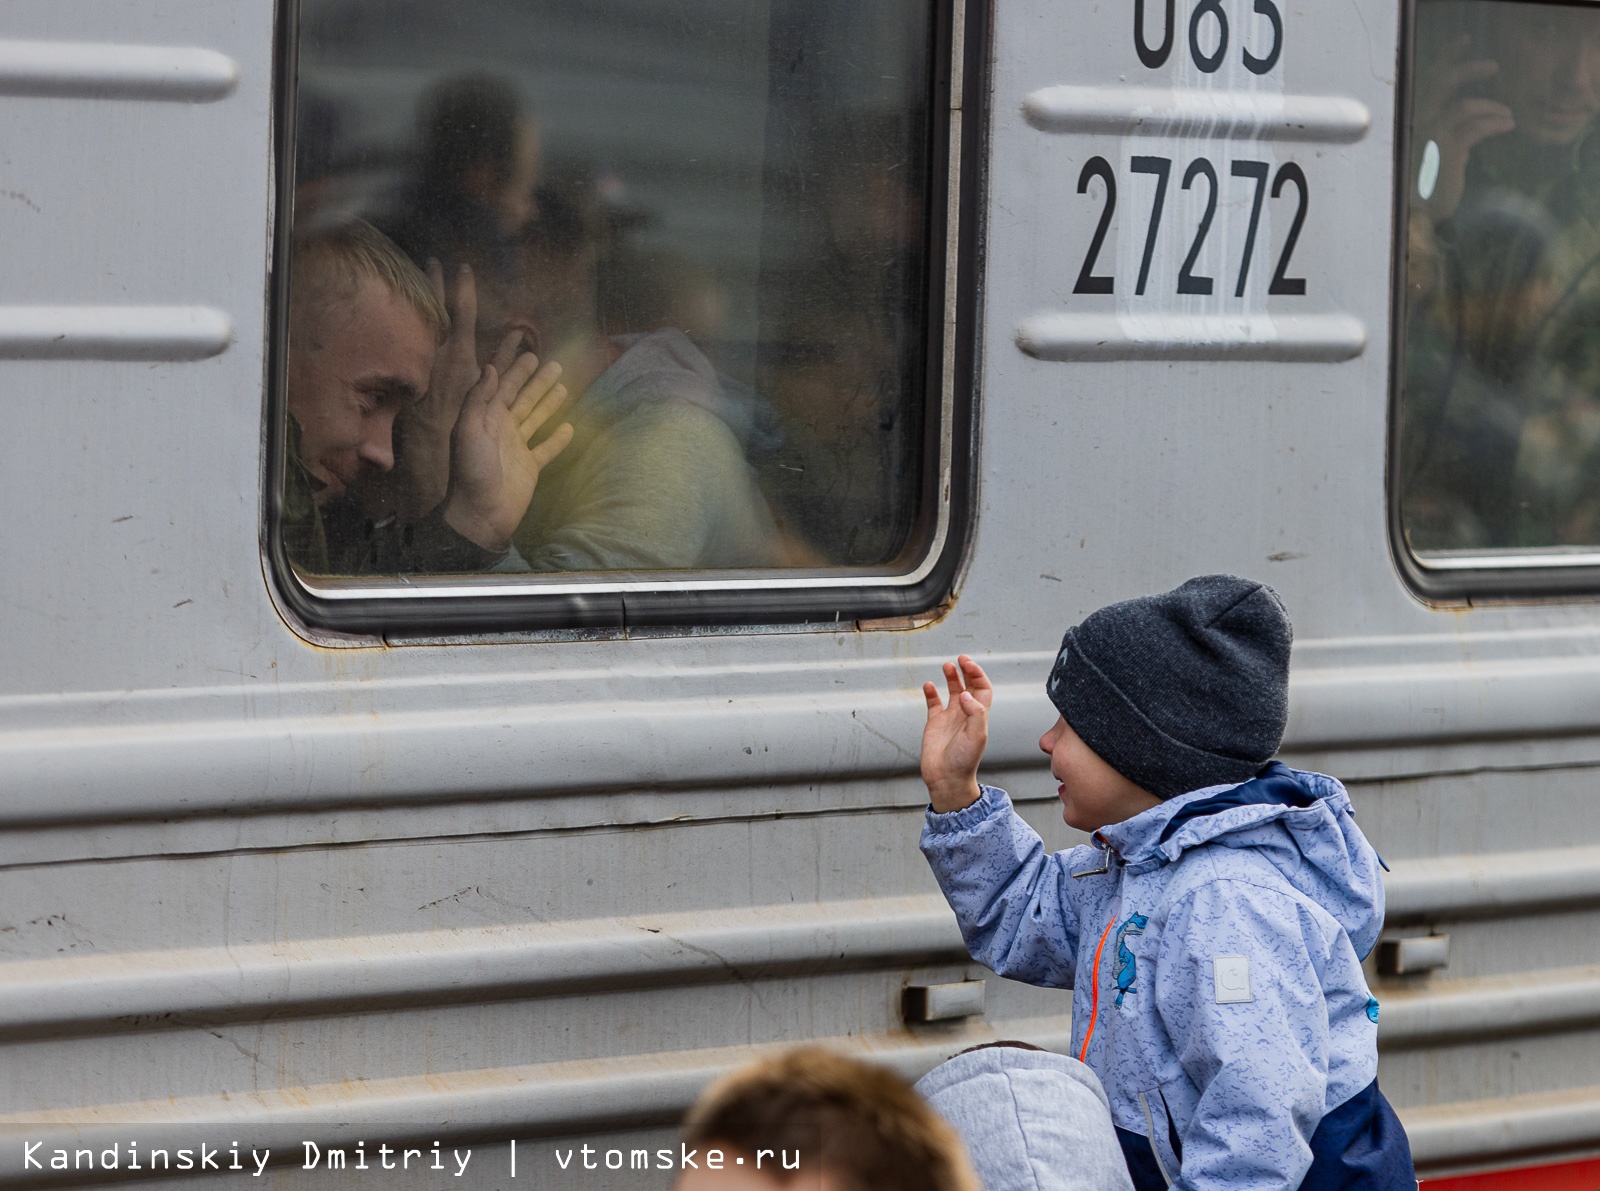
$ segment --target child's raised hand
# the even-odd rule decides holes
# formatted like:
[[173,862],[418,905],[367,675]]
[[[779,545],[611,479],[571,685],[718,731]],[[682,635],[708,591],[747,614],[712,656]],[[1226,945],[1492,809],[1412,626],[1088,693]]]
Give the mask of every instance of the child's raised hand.
[[921,748],[921,775],[928,788],[933,809],[940,814],[970,806],[981,794],[975,777],[987,740],[987,714],[993,698],[993,687],[983,670],[969,656],[961,655],[956,663],[944,663],[943,670],[949,693],[948,706],[942,700],[936,684],[927,681],[923,687],[928,713]]

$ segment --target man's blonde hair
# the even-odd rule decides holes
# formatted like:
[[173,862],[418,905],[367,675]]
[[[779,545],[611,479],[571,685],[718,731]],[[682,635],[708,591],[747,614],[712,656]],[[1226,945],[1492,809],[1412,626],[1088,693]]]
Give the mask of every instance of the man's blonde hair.
[[[723,1145],[751,1158],[760,1150],[800,1154],[800,1170],[816,1171],[819,1166],[850,1191],[982,1191],[958,1134],[901,1078],[890,1070],[820,1048],[801,1048],[732,1072],[709,1084],[690,1111],[685,1124],[687,1145]],[[760,1169],[782,1183],[798,1176],[795,1170],[784,1173],[781,1161],[768,1157]]]
[[290,325],[312,330],[306,320],[319,319],[333,302],[352,299],[364,280],[373,278],[409,304],[432,330],[438,343],[449,333],[450,318],[427,276],[386,236],[364,220],[352,219],[296,236],[291,251]]

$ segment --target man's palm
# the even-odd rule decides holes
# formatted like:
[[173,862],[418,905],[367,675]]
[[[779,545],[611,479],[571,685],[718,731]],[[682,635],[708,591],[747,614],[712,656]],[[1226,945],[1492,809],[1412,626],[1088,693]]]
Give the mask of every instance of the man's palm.
[[[477,360],[477,297],[474,275],[465,264],[458,271],[453,290],[447,292],[443,266],[436,260],[428,261],[427,273],[432,288],[450,316],[450,333],[435,355],[427,392],[397,418],[395,426],[395,468],[390,472],[367,480],[368,502],[396,515],[403,522],[414,521],[435,508],[445,499],[449,486],[452,451],[452,435],[467,396],[483,374]],[[502,344],[494,359],[495,368],[503,374],[514,360],[521,336],[517,333]]]
[[535,433],[561,407],[568,393],[557,381],[562,369],[552,362],[540,369],[535,356],[525,353],[502,374],[492,365],[484,369],[482,377],[463,402],[452,439],[451,490],[445,518],[456,530],[486,549],[504,549],[525,513],[535,491],[541,471],[569,444],[574,430],[564,422],[535,447],[529,444]]

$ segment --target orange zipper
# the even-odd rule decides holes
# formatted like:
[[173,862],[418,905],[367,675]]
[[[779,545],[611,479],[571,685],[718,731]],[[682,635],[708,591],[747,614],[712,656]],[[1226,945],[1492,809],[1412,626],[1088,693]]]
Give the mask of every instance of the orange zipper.
[[1104,944],[1115,922],[1114,914],[1101,936],[1096,949],[1092,969],[1092,986],[1091,1017],[1079,1058],[1081,1062],[1086,1062],[1086,1056],[1095,1027],[1098,1013],[1099,982],[1098,973]]

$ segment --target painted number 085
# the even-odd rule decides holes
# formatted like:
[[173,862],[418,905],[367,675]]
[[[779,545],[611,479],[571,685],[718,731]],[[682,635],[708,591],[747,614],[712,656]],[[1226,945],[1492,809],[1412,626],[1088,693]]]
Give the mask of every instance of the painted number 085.
[[[1229,44],[1229,24],[1220,0],[1198,0],[1191,12],[1188,24],[1188,39],[1191,58],[1202,73],[1215,73],[1223,63]],[[1145,12],[1146,0],[1134,0],[1134,45],[1141,63],[1148,69],[1158,69],[1167,62],[1174,44],[1176,29],[1176,0],[1164,0],[1163,40],[1153,49],[1146,39]],[[1250,72],[1259,75],[1266,74],[1278,63],[1283,48],[1284,34],[1283,20],[1275,0],[1254,0],[1253,12],[1268,19],[1272,32],[1270,47],[1264,55],[1258,57],[1246,46],[1241,47],[1243,63]],[[1216,48],[1210,54],[1201,49],[1202,25],[1214,25],[1216,36]]]

